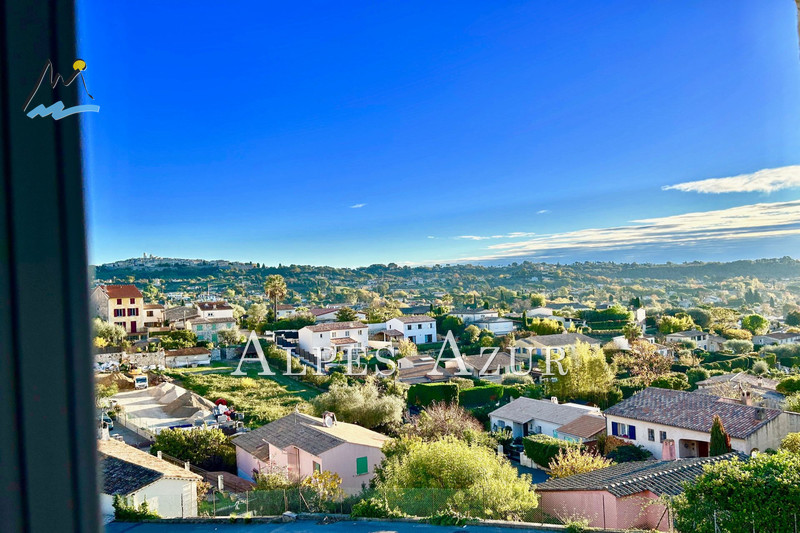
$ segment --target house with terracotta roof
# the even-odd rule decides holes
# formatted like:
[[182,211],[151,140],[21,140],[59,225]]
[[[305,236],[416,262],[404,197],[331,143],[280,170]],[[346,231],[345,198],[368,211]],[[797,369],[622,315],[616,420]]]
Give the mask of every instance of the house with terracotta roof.
[[691,483],[702,473],[705,465],[731,459],[739,454],[732,453],[714,457],[683,459],[672,461],[638,461],[622,463],[595,471],[561,478],[553,478],[535,486],[540,499],[540,507],[545,516],[563,519],[587,519],[590,527],[619,530],[648,530],[671,531],[672,519],[667,508],[659,498],[677,496],[683,492],[683,483]]
[[564,425],[558,428],[555,436],[561,439],[575,442],[586,443],[595,443],[599,437],[606,434],[606,419],[599,413],[587,413]]
[[151,303],[149,304],[144,304],[143,308],[144,312],[144,326],[147,328],[157,328],[162,326],[164,321],[164,312],[165,308],[164,305],[156,303]]
[[413,356],[403,357],[397,360],[396,379],[399,381],[410,385],[424,383],[445,382],[456,376],[455,372],[451,368],[440,367],[435,369],[436,359],[428,355],[417,355]]
[[[352,322],[330,322],[305,326],[298,331],[298,345],[301,352],[313,355],[319,355],[330,360],[335,353],[358,349],[363,354],[368,347],[368,326],[362,322],[354,321]],[[355,351],[352,356],[355,357]]]
[[201,302],[196,302],[195,304],[199,313],[202,318],[228,318],[233,319],[233,307],[225,301],[203,301]]
[[143,295],[135,285],[128,284],[124,285],[99,285],[91,292],[90,301],[95,315],[110,323],[123,327],[128,334],[140,334],[146,332],[144,325],[145,320]]
[[[338,307],[316,308],[309,309],[309,313],[315,317],[317,324],[329,322],[333,322],[337,320],[336,315],[342,306],[336,306]],[[356,311],[356,318],[359,320],[366,320],[366,314],[360,311]]]
[[386,321],[386,329],[400,331],[404,334],[404,339],[418,344],[422,344],[436,342],[437,338],[436,323],[435,319],[427,315],[403,315]]
[[342,489],[351,494],[359,492],[374,477],[375,469],[384,458],[382,447],[389,437],[357,425],[337,421],[331,412],[320,418],[296,412],[249,432],[234,437],[232,441],[236,448],[237,471],[240,477],[250,480],[259,472],[282,473],[292,480],[300,480],[318,471],[327,470],[338,474],[342,480]]
[[288,304],[277,304],[277,319],[281,319],[286,318],[296,313],[295,306]]
[[600,347],[601,343],[599,340],[579,333],[560,333],[562,334],[540,335],[536,335],[516,340],[515,347],[516,353],[528,357],[534,355],[545,357],[549,354],[564,354],[567,350],[575,347],[580,342],[589,344],[592,347]]
[[749,395],[741,401],[705,394],[649,387],[605,410],[608,434],[622,438],[651,451],[656,458],[674,458],[707,457],[709,453],[710,431],[714,415],[718,415],[731,439],[731,449],[748,455],[755,451],[778,448],[782,439],[789,433],[800,431],[800,414],[762,407],[747,404]]
[[114,516],[113,497],[118,494],[130,505],[138,506],[147,501],[149,509],[156,512],[163,518],[180,518],[197,516],[197,483],[203,479],[200,475],[175,465],[117,440],[99,440],[98,445],[99,467],[102,480],[101,491],[101,510],[105,516]]

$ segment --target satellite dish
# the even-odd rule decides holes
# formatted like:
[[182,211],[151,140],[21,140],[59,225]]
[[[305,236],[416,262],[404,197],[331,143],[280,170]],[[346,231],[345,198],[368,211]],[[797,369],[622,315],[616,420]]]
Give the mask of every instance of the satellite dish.
[[336,421],[335,414],[334,414],[330,412],[327,412],[323,414],[323,422],[325,426],[329,428],[333,426],[334,425]]

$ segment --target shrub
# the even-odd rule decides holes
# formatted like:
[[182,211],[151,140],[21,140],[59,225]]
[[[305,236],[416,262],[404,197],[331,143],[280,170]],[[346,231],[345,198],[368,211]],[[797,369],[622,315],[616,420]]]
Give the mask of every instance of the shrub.
[[416,384],[411,386],[408,391],[408,404],[426,407],[434,402],[458,403],[459,394],[459,390],[457,385],[453,383],[431,383],[429,384]]
[[690,386],[686,375],[681,373],[672,373],[658,378],[651,383],[651,386],[660,388],[676,390],[688,390]]
[[156,519],[161,518],[159,514],[150,510],[146,501],[142,502],[138,508],[127,503],[119,494],[115,494],[113,500],[114,516],[116,520],[125,521],[139,521],[151,519]]
[[523,444],[525,455],[537,464],[543,467],[549,467],[551,462],[558,454],[564,450],[581,448],[581,444],[552,437],[547,435],[540,434],[523,438]]
[[785,394],[790,394],[800,392],[800,376],[795,375],[787,377],[780,381],[776,388],[778,392]]
[[710,378],[710,371],[704,368],[699,367],[697,368],[692,368],[686,371],[686,376],[689,383],[691,387],[695,387],[698,382],[706,380]]
[[625,445],[619,446],[606,455],[606,457],[618,463],[622,463],[636,461],[642,461],[652,457],[652,453],[640,445],[636,446],[632,444],[627,444]]
[[505,388],[501,385],[493,384],[491,385],[480,386],[462,390],[459,394],[459,403],[463,405],[474,406],[484,405],[488,403],[494,403],[498,401],[502,398]]
[[371,497],[362,500],[354,505],[350,514],[351,517],[378,518],[399,518],[405,516],[400,510],[390,507],[386,499],[378,497]]
[[796,454],[800,453],[800,433],[790,433],[785,436],[781,442],[780,448],[784,449]]
[[605,468],[614,464],[611,460],[589,452],[584,452],[577,448],[565,449],[559,450],[558,454],[549,464],[551,476],[555,478],[561,478],[579,474],[586,473]]
[[760,360],[762,361],[756,361],[753,365],[752,369],[753,373],[760,376],[765,374],[769,372],[769,366],[766,361]]

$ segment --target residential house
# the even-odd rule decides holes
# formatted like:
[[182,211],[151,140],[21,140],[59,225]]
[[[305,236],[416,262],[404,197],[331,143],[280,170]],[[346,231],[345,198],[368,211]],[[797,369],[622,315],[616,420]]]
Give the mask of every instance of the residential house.
[[403,315],[386,321],[386,330],[395,330],[403,332],[405,340],[409,340],[417,344],[431,343],[437,341],[436,323],[435,319],[427,315]]
[[456,376],[454,371],[450,368],[444,367],[439,367],[435,369],[435,358],[425,355],[417,355],[415,356],[404,357],[397,360],[396,376],[398,381],[411,385],[415,384],[424,383],[445,382]]
[[499,316],[498,310],[477,308],[478,309],[464,309],[454,310],[447,314],[461,319],[466,324],[470,324],[483,319],[500,317]]
[[[637,340],[646,341],[656,347],[656,353],[665,356],[672,356],[672,349],[665,345],[656,342],[656,337],[652,335],[644,335]],[[631,349],[629,340],[624,336],[620,335],[612,338],[612,341],[618,350],[627,351]]]
[[[709,455],[710,431],[714,415],[718,415],[731,439],[732,449],[749,455],[754,450],[763,451],[769,448],[777,449],[787,433],[800,431],[800,414],[785,413],[780,410],[754,406],[709,394],[703,394],[650,387],[611,407],[605,411],[608,434],[623,438],[652,452],[656,458],[673,458],[704,457]],[[670,442],[674,444],[674,450],[670,448]]]
[[571,422],[588,413],[600,414],[600,409],[572,403],[559,404],[556,398],[549,400],[538,400],[524,397],[520,397],[489,413],[491,429],[495,432],[509,427],[514,437],[521,437],[533,434],[544,434],[552,436],[557,436],[559,428]]
[[722,397],[740,397],[744,393],[750,393],[752,403],[775,409],[782,409],[786,396],[776,391],[779,381],[752,375],[744,372],[739,372],[713,376],[696,384],[698,388],[696,392],[712,394]]
[[713,352],[721,352],[724,348],[724,343],[728,340],[724,337],[715,334],[709,333],[707,341],[708,341],[708,351]]
[[[342,307],[329,307],[327,308],[313,308],[308,311],[315,317],[317,325],[318,324],[329,322],[333,322],[337,321],[336,314]],[[360,311],[356,311],[356,316],[357,320],[366,320],[366,314]]]
[[199,314],[202,318],[210,319],[221,318],[226,318],[233,319],[234,317],[233,311],[234,311],[233,307],[224,301],[205,301],[201,302],[196,302],[196,306]]
[[334,414],[326,413],[322,419],[296,412],[233,438],[232,442],[235,446],[238,476],[253,481],[255,473],[282,471],[292,480],[300,480],[311,475],[316,471],[329,471],[338,474],[342,480],[342,489],[349,494],[358,493],[374,476],[375,468],[385,458],[380,448],[391,438],[357,425],[336,421]]
[[124,285],[97,285],[89,298],[95,314],[104,320],[124,328],[128,334],[140,334],[146,332],[145,328],[144,301],[142,293],[132,284]]
[[497,335],[504,335],[514,331],[514,323],[510,318],[498,317],[489,317],[476,320],[472,324],[482,330],[488,330]]
[[403,315],[412,315],[423,314],[428,313],[431,309],[431,305],[414,305],[409,307],[399,308]]
[[165,367],[169,368],[194,367],[211,365],[211,353],[207,348],[197,347],[186,348],[171,350],[166,350],[164,354]]
[[365,351],[368,347],[368,328],[366,324],[356,321],[352,322],[330,322],[305,326],[298,331],[298,342],[301,353],[306,353],[314,355],[320,354],[324,359],[330,359],[335,353],[347,350],[358,350]]
[[672,531],[671,519],[662,497],[673,497],[683,493],[683,483],[691,484],[703,471],[705,465],[734,458],[736,452],[715,457],[684,459],[673,461],[642,461],[626,462],[591,472],[560,478],[553,478],[535,486],[540,498],[540,507],[545,515],[575,519],[586,519],[590,527],[618,530],[645,530]]
[[[491,350],[486,350],[483,354],[464,356],[462,358],[465,365],[473,377],[479,378],[488,381],[500,383],[504,375],[514,371],[521,372],[522,361],[518,359],[512,363],[510,354],[501,351],[493,356]],[[451,369],[457,369],[458,367],[455,359],[450,359],[445,362],[445,367]]]
[[165,309],[163,314],[165,323],[174,328],[183,329],[186,327],[186,321],[195,317],[200,317],[200,314],[196,306],[178,306]]
[[589,413],[583,415],[557,429],[556,437],[565,440],[588,444],[597,442],[598,437],[606,434],[606,419],[599,413]]
[[99,469],[102,477],[101,494],[101,510],[104,516],[114,516],[113,499],[115,495],[119,495],[130,505],[138,506],[147,501],[149,509],[156,512],[163,518],[180,518],[197,516],[197,485],[203,478],[199,475],[117,440],[99,440],[98,444],[99,460]]
[[765,346],[775,345],[792,344],[800,343],[800,333],[778,332],[774,332],[761,335],[754,335],[752,340],[754,344]]
[[143,308],[144,312],[144,322],[143,324],[145,328],[157,328],[162,326],[164,321],[164,312],[165,308],[164,305],[155,303],[156,304],[144,304]]
[[234,329],[237,327],[235,319],[231,316],[224,316],[208,318],[198,315],[191,318],[187,318],[185,322],[185,328],[196,334],[199,340],[208,342],[219,343],[219,333],[224,330]]
[[666,335],[666,341],[670,343],[679,343],[687,341],[691,341],[694,342],[697,348],[706,351],[709,349],[708,342],[708,333],[697,330],[687,330],[689,331],[676,332]]
[[593,347],[601,347],[601,341],[585,335],[577,333],[560,333],[562,334],[542,335],[534,336],[518,339],[515,344],[515,349],[517,354],[545,356],[549,354],[561,354],[566,353],[566,350],[573,347],[579,342],[586,343]]
[[288,304],[277,304],[277,319],[282,319],[287,318],[291,316],[296,313],[295,306]]

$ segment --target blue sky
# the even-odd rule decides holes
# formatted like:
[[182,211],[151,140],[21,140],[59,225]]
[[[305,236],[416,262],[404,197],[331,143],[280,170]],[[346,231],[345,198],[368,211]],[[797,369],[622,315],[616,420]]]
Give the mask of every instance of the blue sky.
[[86,80],[101,112],[83,115],[91,262],[100,263],[150,253],[162,256],[348,266],[382,263],[542,260],[684,261],[795,255],[800,239],[800,80],[796,9],[791,0],[634,2],[608,0],[504,2],[195,2],[191,3],[79,1],[80,54],[87,63]]

